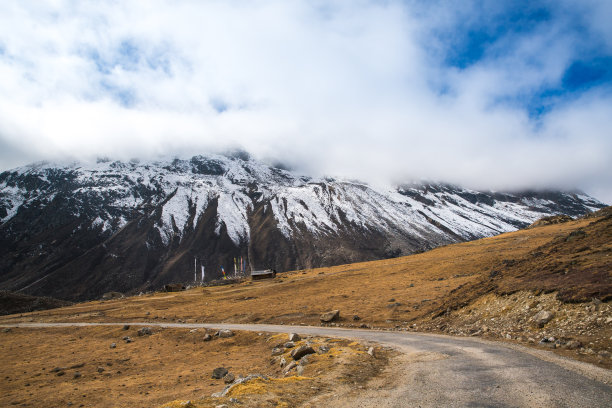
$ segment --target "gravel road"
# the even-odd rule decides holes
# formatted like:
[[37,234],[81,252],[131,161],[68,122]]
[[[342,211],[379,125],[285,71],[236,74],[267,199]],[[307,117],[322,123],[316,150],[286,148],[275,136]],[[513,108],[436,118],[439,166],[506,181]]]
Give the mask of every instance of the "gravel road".
[[552,353],[508,344],[477,339],[415,333],[300,326],[237,324],[215,324],[141,323],[127,322],[123,323],[26,323],[0,326],[5,327],[50,327],[130,324],[155,327],[213,328],[265,332],[295,332],[303,334],[360,339],[391,346],[404,353],[397,363],[393,365],[389,386],[357,393],[339,390],[338,395],[347,397],[328,401],[319,401],[335,406],[368,407],[604,407],[612,407],[612,371],[557,356]]

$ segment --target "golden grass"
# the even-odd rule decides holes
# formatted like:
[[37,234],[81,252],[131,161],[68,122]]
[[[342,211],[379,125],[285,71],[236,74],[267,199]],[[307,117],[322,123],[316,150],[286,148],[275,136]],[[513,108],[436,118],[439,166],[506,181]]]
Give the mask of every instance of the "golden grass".
[[[528,255],[530,251],[587,224],[592,220],[579,220],[571,222],[518,231],[476,241],[442,247],[425,253],[399,258],[283,273],[273,280],[251,282],[217,287],[197,288],[171,295],[160,293],[110,301],[95,301],[64,308],[19,315],[1,317],[0,322],[25,321],[167,321],[302,324],[318,324],[320,313],[333,309],[340,309],[343,324],[358,326],[364,323],[381,327],[401,325],[424,316],[440,307],[445,299],[458,287],[477,283],[499,266],[503,259],[517,259]],[[352,321],[353,314],[359,316],[359,321]]]

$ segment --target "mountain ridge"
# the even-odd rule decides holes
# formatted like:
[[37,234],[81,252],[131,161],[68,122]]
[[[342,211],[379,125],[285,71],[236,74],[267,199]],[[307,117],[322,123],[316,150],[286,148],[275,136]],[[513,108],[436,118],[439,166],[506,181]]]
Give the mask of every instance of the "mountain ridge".
[[263,164],[243,154],[221,155],[213,154],[155,162],[126,162],[101,160],[94,164],[74,163],[62,166],[50,163],[40,163],[0,173],[0,223],[1,239],[0,288],[73,300],[93,298],[110,289],[125,292],[152,289],[173,281],[193,282],[204,266],[207,280],[219,278],[221,265],[229,273],[233,271],[234,258],[248,259],[251,268],[273,267],[279,270],[299,269],[390,257],[422,251],[441,245],[489,236],[523,227],[544,216],[563,214],[575,216],[604,207],[602,203],[585,194],[550,191],[513,193],[475,191],[446,184],[414,184],[385,189],[360,182],[328,178],[313,178]]

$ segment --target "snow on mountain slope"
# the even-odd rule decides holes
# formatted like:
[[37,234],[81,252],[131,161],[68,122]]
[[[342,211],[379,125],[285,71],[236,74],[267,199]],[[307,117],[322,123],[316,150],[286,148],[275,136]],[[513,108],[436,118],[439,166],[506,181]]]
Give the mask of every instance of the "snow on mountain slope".
[[[100,211],[91,224],[104,224],[106,229],[110,228],[110,220],[133,210],[142,210],[148,205],[160,204],[163,209],[158,228],[166,240],[177,232],[179,237],[187,227],[191,208],[195,209],[196,221],[214,198],[218,199],[217,215],[218,227],[225,225],[232,240],[236,244],[249,239],[248,214],[256,202],[268,202],[283,234],[289,238],[299,231],[294,227],[302,223],[313,235],[334,231],[347,222],[362,228],[389,232],[394,231],[414,234],[432,227],[429,217],[459,236],[468,239],[515,230],[518,226],[528,224],[543,216],[564,211],[553,200],[507,194],[503,195],[504,199],[485,202],[470,202],[462,196],[484,194],[479,192],[448,186],[416,186],[394,190],[378,190],[361,183],[326,179],[313,179],[299,176],[255,162],[219,155],[197,156],[188,161],[140,163],[102,162],[84,167],[77,162],[64,167],[48,163],[28,166],[4,173],[0,185],[0,222],[5,223],[17,214],[20,207],[38,201],[51,202],[58,191],[58,180],[69,181],[68,188],[63,190],[74,195],[98,198]],[[585,194],[571,196],[583,205],[582,209],[591,211],[601,208],[601,203]],[[256,198],[247,195],[254,187],[259,194]],[[75,215],[79,214],[79,207],[74,207]]]
[[[143,262],[162,276],[172,264],[188,265],[188,257],[206,257],[209,267],[216,270],[223,263],[231,269],[233,257],[248,255],[259,263],[281,268],[312,266],[384,256],[390,250],[395,255],[434,247],[443,244],[489,236],[523,227],[543,216],[562,213],[574,216],[601,208],[604,204],[582,193],[549,192],[503,193],[480,192],[447,185],[429,184],[402,186],[395,188],[378,188],[354,181],[310,178],[266,165],[240,154],[195,156],[188,160],[177,159],[152,162],[125,162],[100,161],[94,164],[75,163],[67,164],[39,163],[0,173],[0,227],[4,235],[3,244],[13,247],[18,240],[31,253],[39,253],[40,270],[48,271],[59,266],[49,260],[59,256],[48,233],[71,227],[64,240],[66,245],[87,232],[87,244],[72,254],[74,259],[84,256],[99,244],[136,245],[143,239],[147,248],[136,262]],[[0,277],[12,275],[21,261],[6,261],[0,268]],[[11,277],[13,286],[25,284],[15,277]],[[146,279],[153,279],[150,272],[142,272]]]

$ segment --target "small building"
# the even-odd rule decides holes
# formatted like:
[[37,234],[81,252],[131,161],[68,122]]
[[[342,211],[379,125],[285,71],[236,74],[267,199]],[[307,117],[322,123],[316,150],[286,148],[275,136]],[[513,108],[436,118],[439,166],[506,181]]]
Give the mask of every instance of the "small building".
[[251,279],[254,280],[267,279],[271,279],[275,277],[277,272],[273,269],[265,269],[267,270],[252,271],[251,274]]
[[166,292],[177,292],[185,290],[185,286],[182,284],[178,283],[174,283],[172,284],[166,284],[165,287]]

